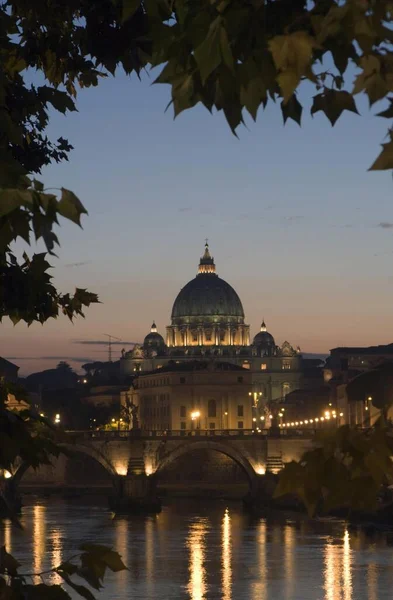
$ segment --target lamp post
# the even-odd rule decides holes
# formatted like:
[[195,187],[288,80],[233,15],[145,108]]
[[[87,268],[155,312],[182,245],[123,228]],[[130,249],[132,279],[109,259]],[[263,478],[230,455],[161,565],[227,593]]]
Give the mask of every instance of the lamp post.
[[260,399],[262,395],[262,392],[258,392],[254,391],[255,392],[249,392],[248,396],[252,397],[253,401],[252,408],[252,428],[258,428],[259,425],[258,420],[258,404]]
[[[196,421],[196,429],[200,429],[200,411],[198,410],[191,412],[191,419],[194,424]],[[195,425],[194,428],[195,430]]]

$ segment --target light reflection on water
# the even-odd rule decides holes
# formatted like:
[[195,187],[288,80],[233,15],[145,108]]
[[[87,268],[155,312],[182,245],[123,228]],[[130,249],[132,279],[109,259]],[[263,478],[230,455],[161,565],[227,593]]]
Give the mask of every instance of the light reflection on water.
[[[390,600],[393,580],[393,536],[380,534],[372,540],[363,534],[347,531],[344,522],[312,522],[305,520],[288,521],[283,514],[279,520],[252,519],[243,514],[239,505],[197,503],[184,500],[179,504],[166,507],[160,515],[147,517],[113,518],[100,504],[80,506],[63,503],[39,503],[24,509],[23,518],[24,531],[17,530],[7,522],[0,524],[0,542],[22,562],[24,572],[41,572],[58,565],[72,555],[82,542],[109,544],[120,552],[130,570],[107,576],[104,589],[96,598],[105,600],[277,600]],[[57,576],[43,576],[47,583],[59,583]]]
[[231,519],[228,508],[225,511],[222,523],[222,578],[223,600],[231,600],[232,575],[231,556]]
[[197,518],[190,526],[187,541],[187,545],[189,552],[189,567],[190,577],[187,589],[191,600],[203,600],[205,597],[207,585],[206,587],[205,549],[205,542],[208,529],[208,520],[203,518]]

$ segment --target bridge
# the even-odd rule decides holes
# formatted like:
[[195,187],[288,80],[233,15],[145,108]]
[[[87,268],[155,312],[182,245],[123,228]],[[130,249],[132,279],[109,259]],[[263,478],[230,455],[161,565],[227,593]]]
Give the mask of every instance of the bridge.
[[[43,467],[34,473],[29,473],[29,481],[35,481],[37,486],[49,478],[55,484],[61,486],[64,481],[67,457],[77,454],[82,460],[98,462],[105,471],[112,486],[112,496],[111,505],[117,510],[157,510],[159,506],[156,490],[156,480],[162,472],[180,458],[197,450],[221,453],[236,463],[246,475],[251,496],[257,494],[266,473],[278,473],[286,462],[299,459],[306,450],[310,448],[314,431],[310,430],[277,430],[273,436],[269,430],[258,432],[251,430],[203,430],[198,429],[190,431],[145,431],[141,430],[121,431],[67,431],[67,441],[59,444],[65,452],[53,467]],[[15,494],[28,470],[28,465],[20,463],[8,481],[9,489]]]

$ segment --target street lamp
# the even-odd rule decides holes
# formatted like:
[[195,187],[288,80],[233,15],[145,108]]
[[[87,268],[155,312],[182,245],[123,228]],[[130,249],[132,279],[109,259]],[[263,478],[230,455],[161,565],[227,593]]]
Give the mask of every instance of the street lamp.
[[197,425],[196,428],[199,429],[199,425],[200,411],[198,410],[191,412],[191,419],[193,422],[197,421]]

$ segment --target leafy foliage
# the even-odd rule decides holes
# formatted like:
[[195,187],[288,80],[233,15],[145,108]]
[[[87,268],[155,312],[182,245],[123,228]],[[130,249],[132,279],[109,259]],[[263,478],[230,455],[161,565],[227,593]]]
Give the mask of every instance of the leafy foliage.
[[[75,581],[74,576],[79,577],[96,590],[101,589],[104,576],[107,569],[113,572],[117,572],[126,568],[118,554],[106,546],[83,544],[80,549],[81,553],[55,568],[42,573],[21,574],[19,570],[21,564],[7,552],[5,547],[0,548],[0,600],[11,600],[64,600],[72,598],[62,586],[45,584],[44,576],[55,573],[62,577],[64,584],[87,600],[94,600],[94,596],[88,587]],[[9,393],[20,399],[26,396],[22,387],[1,380],[0,385],[0,498],[6,509],[7,516],[11,518],[15,525],[20,526],[15,510],[14,499],[9,497],[9,486],[13,479],[4,479],[4,472],[14,473],[22,463],[35,468],[43,464],[51,464],[51,458],[60,454],[58,443],[62,439],[62,435],[57,428],[52,427],[49,421],[30,409],[12,413],[6,406]],[[36,586],[31,580],[38,576],[43,582]]]
[[393,465],[391,457],[393,453],[393,429],[381,419],[376,428],[369,430],[358,430],[345,425],[336,430],[332,429],[319,432],[315,440],[315,448],[305,453],[300,462],[291,461],[280,475],[279,482],[275,492],[275,497],[291,494],[296,496],[302,501],[310,515],[314,515],[318,510],[326,513],[338,509],[361,512],[374,511],[379,507],[379,496],[383,485],[393,485]]
[[7,552],[5,547],[0,548],[0,600],[70,600],[71,596],[62,585],[51,585],[43,583],[36,585],[29,583],[34,577],[40,577],[43,581],[45,576],[56,574],[62,578],[65,585],[87,600],[94,600],[95,597],[89,588],[75,581],[75,576],[83,580],[91,587],[96,590],[100,590],[107,568],[114,573],[126,569],[119,554],[106,546],[85,544],[80,547],[81,552],[57,567],[41,573],[32,573],[24,574],[19,572],[21,565],[12,555]]

